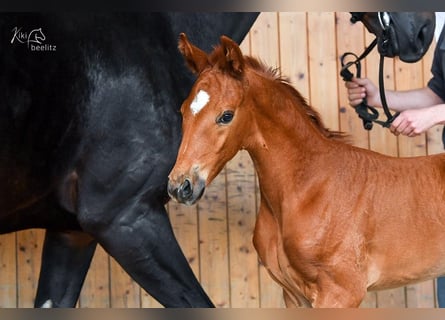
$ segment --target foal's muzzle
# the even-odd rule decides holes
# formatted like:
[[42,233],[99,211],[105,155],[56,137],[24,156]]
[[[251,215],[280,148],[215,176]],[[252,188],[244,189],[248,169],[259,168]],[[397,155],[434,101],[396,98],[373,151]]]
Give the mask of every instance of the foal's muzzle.
[[171,198],[175,200],[180,203],[188,205],[192,205],[196,203],[202,196],[204,192],[205,188],[205,182],[204,180],[197,178],[193,183],[193,179],[189,177],[184,177],[176,180],[172,179],[169,179],[168,186],[168,192]]

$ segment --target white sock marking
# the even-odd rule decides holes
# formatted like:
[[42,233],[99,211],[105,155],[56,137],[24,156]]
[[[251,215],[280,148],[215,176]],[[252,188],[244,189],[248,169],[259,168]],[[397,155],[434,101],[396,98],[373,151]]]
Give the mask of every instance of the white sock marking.
[[52,308],[53,306],[53,304],[51,300],[49,299],[40,307],[43,308]]

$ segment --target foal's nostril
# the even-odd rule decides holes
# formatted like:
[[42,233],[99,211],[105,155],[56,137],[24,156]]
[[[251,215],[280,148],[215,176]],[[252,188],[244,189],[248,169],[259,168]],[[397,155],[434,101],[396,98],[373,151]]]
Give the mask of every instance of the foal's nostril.
[[190,180],[189,179],[185,179],[183,183],[180,186],[178,190],[178,198],[183,201],[186,200],[190,199],[190,198],[193,194],[193,188]]

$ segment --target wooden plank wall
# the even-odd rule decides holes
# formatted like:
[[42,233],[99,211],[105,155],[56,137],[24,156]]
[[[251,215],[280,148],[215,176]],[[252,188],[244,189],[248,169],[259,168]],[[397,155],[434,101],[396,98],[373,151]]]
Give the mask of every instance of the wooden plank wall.
[[[328,127],[348,132],[352,137],[355,145],[395,156],[406,156],[441,153],[440,128],[434,128],[426,135],[414,138],[396,137],[380,127],[366,133],[352,108],[348,106],[344,85],[339,76],[339,56],[348,50],[360,54],[364,47],[371,42],[373,36],[364,30],[362,24],[350,25],[348,12],[266,12],[261,14],[242,45],[242,50],[246,53],[259,57],[270,66],[278,67],[321,114]],[[259,263],[251,240],[258,204],[258,186],[250,158],[245,152],[240,152],[225,168],[208,189],[202,201],[194,207],[187,207],[173,203],[168,204],[169,214],[177,237],[194,271],[211,298],[218,307],[264,308],[284,306],[280,288],[273,282]],[[43,235],[42,230],[30,230],[0,236],[0,307],[32,307],[38,276]],[[115,261],[99,247],[86,280],[79,303],[79,307],[160,307],[160,305],[131,280]],[[368,294],[362,307],[435,307],[434,281],[430,280],[419,284],[397,289]],[[385,88],[408,89],[425,85],[430,76],[433,45],[422,62],[407,64],[386,58],[385,73]],[[378,55],[374,51],[363,64],[364,74],[378,82]]]

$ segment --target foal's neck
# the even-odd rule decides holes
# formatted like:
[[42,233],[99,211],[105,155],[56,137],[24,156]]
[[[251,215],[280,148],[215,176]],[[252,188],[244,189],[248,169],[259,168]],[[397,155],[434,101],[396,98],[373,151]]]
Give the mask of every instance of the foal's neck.
[[294,185],[302,183],[309,173],[308,171],[322,154],[330,153],[340,144],[327,136],[331,133],[323,127],[317,113],[309,107],[299,93],[287,84],[277,80],[262,78],[249,82],[259,86],[251,89],[255,107],[253,108],[256,130],[255,143],[246,148],[254,162],[261,186],[261,192],[272,193],[278,197],[290,183]]
[[287,159],[298,154],[305,157],[311,154],[316,154],[334,142],[337,136],[340,138],[340,134],[327,130],[324,126],[317,112],[307,104],[305,100],[297,90],[284,81],[280,79],[269,78],[256,72],[252,72],[249,81],[252,100],[254,105],[252,119],[256,120],[257,141],[249,151],[252,156],[258,155],[259,156],[266,151],[274,151],[264,153],[268,156],[288,154]]

